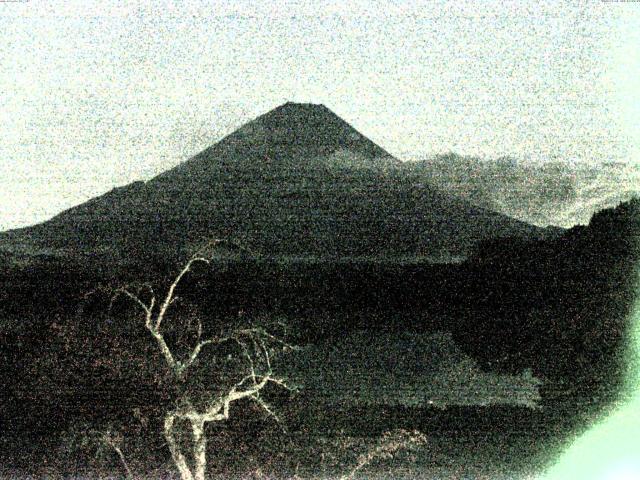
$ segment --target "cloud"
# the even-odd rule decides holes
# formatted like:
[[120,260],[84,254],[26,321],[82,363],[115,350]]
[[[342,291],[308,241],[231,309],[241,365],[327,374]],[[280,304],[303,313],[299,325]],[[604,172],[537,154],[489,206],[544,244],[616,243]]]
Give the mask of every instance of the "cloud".
[[466,199],[471,202],[540,226],[553,225],[568,227],[578,224],[587,224],[594,212],[614,206],[636,194],[640,194],[640,165],[621,162],[604,162],[594,163],[554,161],[541,163],[524,162],[514,158],[483,159],[472,156],[464,156],[451,153],[439,155],[408,165],[426,177],[431,184],[444,191]]

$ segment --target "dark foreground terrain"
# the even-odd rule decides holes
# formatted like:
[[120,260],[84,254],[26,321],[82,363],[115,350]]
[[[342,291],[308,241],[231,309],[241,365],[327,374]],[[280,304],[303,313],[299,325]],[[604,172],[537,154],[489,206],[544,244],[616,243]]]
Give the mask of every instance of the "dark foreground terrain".
[[[344,407],[316,402],[299,396],[281,407],[281,413],[286,419],[286,431],[247,405],[240,406],[236,417],[228,423],[208,429],[211,478],[314,478],[337,478],[348,473],[357,463],[359,456],[374,448],[384,433],[402,429],[423,431],[427,439],[425,444],[405,452],[401,451],[392,459],[374,460],[363,472],[366,478],[525,478],[540,472],[554,461],[573,436],[595,420],[595,416],[576,413],[586,406],[573,401],[550,403],[538,409],[503,406],[428,408],[422,407]],[[91,428],[95,428],[95,420],[86,414],[73,420],[66,430],[58,433],[24,435],[3,441],[3,478],[25,478],[29,476],[52,478],[124,478],[124,473],[116,453],[91,441]],[[145,428],[128,418],[129,430],[125,432],[123,444],[131,468],[142,478],[178,478],[165,450],[157,425]],[[124,420],[113,417],[112,425]]]
[[[509,240],[487,242],[465,263],[436,265],[421,261],[278,259],[234,256],[194,270],[181,286],[174,322],[192,315],[205,319],[205,336],[232,322],[279,320],[289,327],[280,333],[293,343],[313,350],[323,344],[339,345],[365,331],[370,338],[445,335],[456,345],[448,350],[432,350],[434,364],[447,355],[446,368],[464,365],[491,388],[512,378],[527,378],[525,400],[510,402],[467,394],[464,402],[450,400],[401,402],[391,394],[383,401],[356,394],[337,399],[309,388],[289,393],[275,388],[266,393],[283,421],[278,423],[251,404],[237,404],[229,421],[208,428],[211,477],[333,477],[350,472],[361,453],[375,447],[384,432],[400,429],[419,430],[427,436],[426,444],[366,467],[361,473],[375,477],[469,478],[513,478],[543,469],[576,433],[584,430],[618,401],[630,331],[629,312],[634,299],[637,269],[640,202],[635,200],[595,215],[588,227],[575,227],[556,239],[529,242]],[[91,258],[8,258],[2,276],[2,393],[0,408],[1,464],[4,477],[123,476],[116,453],[98,442],[104,432],[116,432],[134,473],[151,478],[175,476],[159,422],[173,395],[158,377],[158,359],[138,311],[122,299],[111,303],[112,288],[125,282],[148,281],[162,288],[179,267],[174,264],[126,265],[119,272],[92,262]],[[188,341],[177,328],[167,334],[176,348]],[[377,381],[375,365],[364,383],[354,382],[354,392]],[[426,344],[417,343],[396,356],[413,355]],[[307,372],[317,381],[318,370],[311,365],[302,373]],[[293,362],[284,355],[277,361],[284,367]],[[346,363],[342,376],[357,367]],[[536,399],[536,380],[542,381]]]

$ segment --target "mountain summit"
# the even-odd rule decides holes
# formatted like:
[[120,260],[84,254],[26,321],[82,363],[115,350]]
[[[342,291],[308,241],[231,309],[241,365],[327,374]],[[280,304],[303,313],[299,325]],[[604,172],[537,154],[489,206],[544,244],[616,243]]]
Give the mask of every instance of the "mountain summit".
[[349,124],[323,105],[319,104],[297,103],[287,102],[247,123],[229,135],[178,167],[176,171],[196,169],[202,172],[208,170],[209,163],[244,164],[248,168],[256,168],[256,165],[267,165],[270,169],[274,165],[301,164],[307,162],[332,162],[337,159],[367,164],[398,163],[399,161],[359,132]]
[[246,124],[221,142],[221,145],[235,144],[237,148],[248,147],[253,150],[276,154],[292,150],[310,155],[329,154],[341,149],[345,149],[373,157],[392,157],[388,153],[364,136],[322,104],[308,104],[288,102]]
[[103,252],[108,259],[126,261],[151,255],[164,258],[193,249],[205,239],[215,237],[238,241],[258,255],[330,257],[424,257],[444,260],[470,254],[479,242],[505,236],[528,238],[542,236],[542,230],[449,196],[428,185],[425,180],[356,130],[323,105],[287,103],[255,119],[192,158],[146,182],[137,182],[117,189],[63,212],[46,223],[0,235],[0,249],[7,251],[35,251],[92,254]]

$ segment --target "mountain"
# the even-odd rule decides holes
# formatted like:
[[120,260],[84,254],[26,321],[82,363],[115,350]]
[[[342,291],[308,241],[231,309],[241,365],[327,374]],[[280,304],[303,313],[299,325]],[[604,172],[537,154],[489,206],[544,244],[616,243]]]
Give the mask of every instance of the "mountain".
[[524,162],[511,158],[483,159],[449,153],[413,163],[410,167],[421,172],[432,185],[487,208],[539,226],[555,225],[569,228],[576,224],[587,224],[593,214],[601,210],[614,207],[640,193],[640,166],[622,162],[581,163],[556,161],[541,163]]
[[428,185],[420,174],[406,169],[397,159],[368,139],[323,105],[286,103],[246,124],[230,135],[178,166],[146,182],[138,182],[116,189],[62,213],[43,224],[3,233],[0,237],[0,250],[11,253],[75,255],[86,254],[123,262],[151,257],[166,258],[179,253],[192,251],[207,238],[230,238],[257,255],[312,257],[425,257],[444,261],[470,254],[478,242],[500,237],[537,238],[551,233],[451,196]]

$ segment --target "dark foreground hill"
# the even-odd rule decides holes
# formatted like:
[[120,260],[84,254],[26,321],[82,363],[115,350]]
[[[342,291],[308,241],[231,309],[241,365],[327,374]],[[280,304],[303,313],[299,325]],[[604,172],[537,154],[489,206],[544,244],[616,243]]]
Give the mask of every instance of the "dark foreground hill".
[[635,198],[614,208],[601,211],[593,216],[588,226],[575,226],[556,239],[536,242],[493,241],[481,247],[479,255],[470,262],[473,270],[466,275],[472,279],[468,286],[467,301],[474,305],[456,329],[455,340],[488,367],[515,370],[528,365],[548,377],[561,378],[587,391],[599,386],[613,387],[620,381],[625,371],[633,326],[630,313],[638,294],[640,275],[640,199]]
[[[449,331],[457,345],[487,370],[521,373],[528,368],[542,380],[542,411],[515,407],[455,407],[440,411],[432,406],[357,405],[349,406],[307,401],[310,397],[274,400],[293,434],[284,434],[245,404],[231,422],[211,432],[216,470],[229,479],[228,469],[251,467],[236,464],[235,452],[245,448],[267,459],[285,458],[290,471],[318,471],[330,464],[319,455],[321,442],[344,442],[344,432],[362,439],[399,426],[424,429],[431,436],[424,468],[444,468],[442,477],[449,478],[452,454],[465,469],[473,457],[489,469],[504,460],[509,474],[514,471],[513,459],[525,459],[538,467],[548,460],[547,445],[559,445],[619,393],[631,327],[628,314],[635,296],[640,234],[640,201],[636,200],[596,214],[588,226],[571,229],[558,238],[544,241],[493,240],[479,245],[474,256],[463,263],[434,265],[426,261],[244,258],[218,259],[210,267],[194,269],[181,285],[177,313],[201,313],[206,335],[239,318],[285,321],[302,346],[337,342],[350,332],[359,331],[363,349],[371,350],[371,340]],[[0,378],[5,394],[0,400],[1,467],[20,468],[39,477],[64,471],[75,475],[97,458],[91,450],[79,456],[76,432],[88,424],[95,428],[125,428],[127,449],[142,466],[166,465],[169,454],[160,434],[160,418],[171,398],[171,391],[158,385],[155,351],[136,309],[124,301],[110,307],[110,295],[95,288],[101,284],[121,285],[126,280],[148,281],[162,289],[179,265],[169,262],[166,272],[129,268],[122,270],[126,278],[110,270],[90,269],[65,259],[43,256],[21,269],[0,269],[0,284],[4,285],[0,313]],[[110,456],[105,462],[112,477],[119,467]],[[427,353],[398,349],[397,358]],[[133,414],[141,412],[150,420],[147,427]],[[338,378],[347,378],[342,369],[330,372]],[[354,355],[347,349],[340,358]],[[354,381],[353,390],[363,386]]]
[[13,253],[75,254],[82,253],[114,260],[126,261],[147,256],[170,257],[178,252],[191,250],[208,238],[231,238],[259,255],[316,257],[421,257],[442,260],[468,255],[479,241],[500,237],[537,238],[551,233],[459,199],[427,185],[423,174],[403,167],[397,160],[322,105],[287,103],[252,121],[184,163],[146,182],[138,182],[119,188],[62,213],[43,224],[3,234],[0,238],[0,249]]

